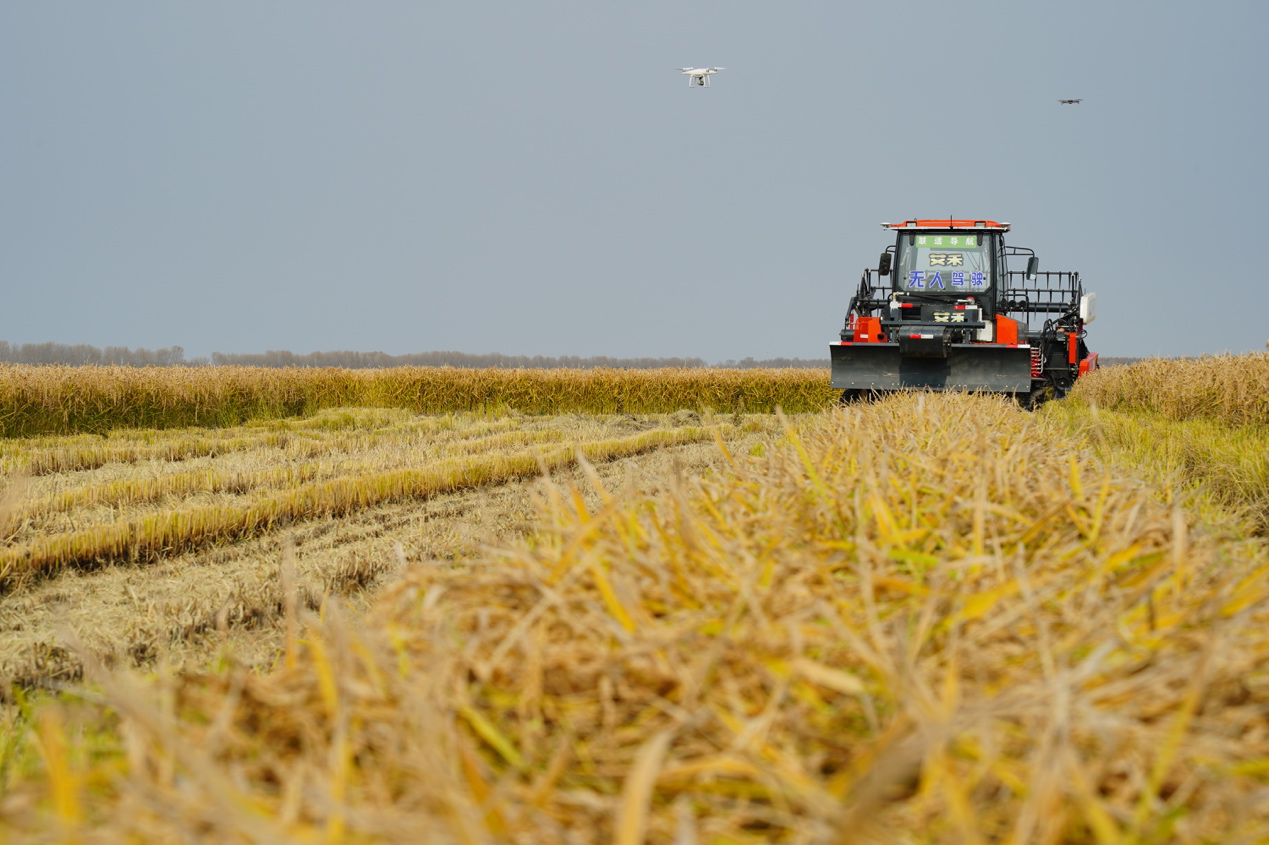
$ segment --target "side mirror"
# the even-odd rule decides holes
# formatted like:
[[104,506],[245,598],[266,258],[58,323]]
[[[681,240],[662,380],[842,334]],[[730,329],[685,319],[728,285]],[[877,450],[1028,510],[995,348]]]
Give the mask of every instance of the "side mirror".
[[1032,255],[1028,261],[1026,273],[1026,281],[1033,281],[1036,279],[1038,272],[1038,256]]
[[1095,293],[1087,293],[1081,297],[1079,305],[1079,312],[1080,320],[1086,324],[1093,322],[1096,316],[1096,299],[1097,297]]
[[889,275],[891,270],[891,253],[887,251],[882,253],[879,260],[878,271],[879,275],[884,277]]

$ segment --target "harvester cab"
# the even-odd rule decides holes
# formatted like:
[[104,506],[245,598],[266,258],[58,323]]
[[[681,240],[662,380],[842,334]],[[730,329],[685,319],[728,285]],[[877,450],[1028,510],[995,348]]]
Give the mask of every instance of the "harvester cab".
[[830,345],[833,387],[841,389],[844,402],[866,395],[906,389],[985,391],[1012,394],[1029,407],[1050,398],[1061,398],[1081,375],[1097,367],[1097,354],[1090,354],[1085,343],[1085,325],[1094,321],[1095,294],[1085,294],[1077,272],[1040,272],[1034,250],[1004,244],[1011,225],[988,220],[913,220],[882,226],[896,234],[896,241],[882,254],[877,268],[866,270],[850,305],[840,341]]

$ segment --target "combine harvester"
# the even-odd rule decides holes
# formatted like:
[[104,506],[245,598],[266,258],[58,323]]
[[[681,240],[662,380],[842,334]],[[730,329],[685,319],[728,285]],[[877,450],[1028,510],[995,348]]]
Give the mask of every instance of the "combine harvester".
[[[1078,272],[1038,272],[1038,259],[1032,249],[1007,246],[1003,240],[1011,225],[987,220],[923,220],[881,225],[897,234],[896,242],[882,253],[878,268],[865,270],[856,295],[852,298],[840,342],[831,344],[832,387],[841,389],[843,402],[897,390],[919,389],[977,391],[1013,394],[1026,408],[1065,395],[1079,376],[1097,367],[1097,354],[1090,354],[1084,342],[1085,326],[1094,320],[1095,294],[1084,294]],[[1008,269],[1008,259],[1027,256],[1025,271]]]

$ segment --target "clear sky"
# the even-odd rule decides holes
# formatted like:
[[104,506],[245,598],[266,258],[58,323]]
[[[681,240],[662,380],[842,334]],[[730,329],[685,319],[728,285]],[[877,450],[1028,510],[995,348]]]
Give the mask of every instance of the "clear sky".
[[[269,349],[689,357],[826,357],[861,273],[890,241],[879,222],[949,215],[1011,221],[1010,244],[1035,248],[1045,270],[1078,270],[1100,301],[1089,347],[1108,356],[1181,355],[1262,350],[1269,335],[1269,282],[1260,248],[1269,249],[1269,4],[1261,0],[1004,2],[509,2],[10,2],[0,5],[0,340],[183,348],[188,357]],[[690,89],[676,67],[723,65],[709,90]]]

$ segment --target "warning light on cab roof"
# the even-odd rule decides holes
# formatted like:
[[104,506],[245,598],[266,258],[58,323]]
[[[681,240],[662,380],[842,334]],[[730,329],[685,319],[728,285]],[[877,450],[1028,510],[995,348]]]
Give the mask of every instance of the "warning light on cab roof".
[[954,219],[914,219],[894,224],[886,222],[880,224],[886,229],[936,229],[940,230],[957,229],[988,229],[1000,231],[1010,231],[1010,224],[1006,222],[999,222],[988,220]]

